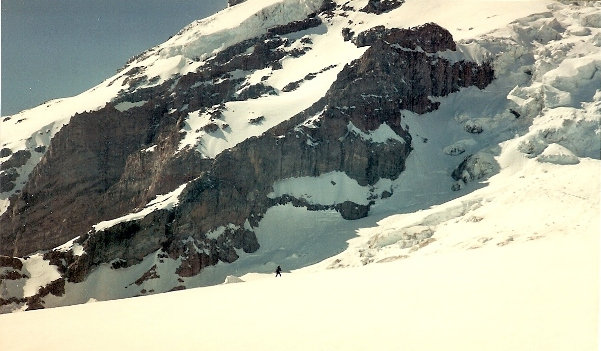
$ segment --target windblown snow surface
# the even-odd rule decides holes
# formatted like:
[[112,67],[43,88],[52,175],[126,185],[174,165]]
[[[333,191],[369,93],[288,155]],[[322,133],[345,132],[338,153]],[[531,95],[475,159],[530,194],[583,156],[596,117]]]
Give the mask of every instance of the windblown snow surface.
[[[400,8],[381,15],[351,12],[352,19],[338,16],[307,33],[313,40],[312,50],[301,58],[284,60],[282,70],[258,73],[248,78],[270,75],[268,83],[278,89],[311,73],[335,65],[299,87],[298,91],[226,104],[225,119],[238,132],[229,139],[211,140],[209,135],[191,135],[182,139],[182,147],[197,147],[207,158],[294,115],[323,95],[344,65],[364,52],[338,37],[351,19],[356,33],[377,25],[408,27],[432,21],[448,29],[458,41],[458,53],[448,53],[449,59],[493,60],[497,79],[485,89],[469,88],[440,99],[440,109],[422,116],[403,112],[414,144],[403,173],[397,180],[382,180],[373,187],[362,187],[342,173],[329,173],[317,178],[286,179],[273,185],[273,196],[289,194],[315,204],[334,204],[392,190],[392,196],[376,203],[364,220],[344,221],[336,211],[313,212],[289,205],[270,208],[256,231],[261,248],[253,254],[238,253],[241,257],[232,264],[219,264],[180,284],[189,288],[226,282],[220,285],[133,298],[131,290],[164,292],[177,284],[176,261],[150,256],[141,264],[114,273],[108,266],[97,269],[82,284],[67,284],[66,298],[45,297],[46,306],[79,305],[0,315],[0,350],[60,349],[65,350],[197,350],[598,350],[601,152],[601,4],[592,2],[564,3],[549,1],[473,1],[407,0]],[[136,59],[130,65],[144,65],[165,80],[169,75],[195,69],[196,61],[185,61],[255,35],[268,27],[301,18],[314,10],[318,1],[250,0],[189,26],[171,40]],[[54,101],[14,116],[0,126],[17,130],[9,136],[2,130],[2,146],[17,150],[35,141],[47,145],[51,137],[74,112],[101,107],[115,93],[109,81],[119,79],[119,74],[78,97]],[[35,286],[50,282],[57,272],[37,254],[22,263],[31,277],[23,294],[35,294]],[[101,227],[136,218],[158,208],[177,206],[178,191],[158,197],[140,212],[96,225]],[[155,264],[160,277],[174,276],[173,281],[151,279],[136,287],[130,284]],[[472,166],[453,181],[450,175],[463,158],[474,154]],[[266,117],[262,125],[235,124],[236,116],[253,114]],[[188,131],[197,130],[203,115],[191,110]],[[363,137],[386,141],[385,129]],[[54,110],[53,120],[39,121],[43,110]],[[283,277],[274,278],[272,272],[278,264],[284,268]],[[281,13],[268,23],[258,20],[272,13]],[[368,2],[356,0],[347,4],[360,9]],[[205,138],[199,146],[186,142]],[[110,274],[113,285],[102,284]],[[481,128],[481,134],[465,132]],[[57,249],[72,247],[72,241]]]

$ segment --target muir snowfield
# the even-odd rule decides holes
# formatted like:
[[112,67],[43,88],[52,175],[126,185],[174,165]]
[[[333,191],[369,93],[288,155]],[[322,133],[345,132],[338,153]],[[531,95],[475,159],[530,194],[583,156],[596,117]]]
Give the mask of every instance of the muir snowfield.
[[286,273],[275,279],[273,275],[244,277],[245,282],[133,298],[10,314],[0,315],[0,344],[3,350],[32,350],[41,348],[67,350],[163,350],[170,347],[179,350],[209,349],[214,350],[458,350],[466,351],[489,350],[597,350],[597,312],[598,284],[590,278],[598,275],[597,263],[598,237],[575,233],[569,236],[554,233],[553,237],[500,247],[493,245],[476,250],[460,250],[355,268]]
[[[114,318],[124,318],[122,310],[133,310],[137,334],[127,335],[111,328],[116,340],[137,349],[159,349],[166,344],[147,344],[141,321],[181,300],[194,309],[193,317],[183,305],[164,316],[171,321],[223,318],[219,310],[254,325],[248,329],[236,322],[226,331],[209,333],[178,346],[231,349],[370,349],[440,349],[595,350],[598,312],[601,156],[601,5],[596,2],[517,1],[395,1],[247,0],[187,26],[166,42],[131,59],[115,76],[77,96],[53,101],[2,119],[0,128],[0,313],[64,306],[204,287],[143,298],[0,316],[0,345],[12,350],[46,344],[57,346],[69,336],[53,329],[50,321],[61,318],[73,321],[110,311]],[[46,335],[38,340],[25,340],[23,323],[38,319]],[[285,275],[277,281],[270,275],[279,264]],[[299,325],[314,325],[319,328],[302,335]],[[284,340],[288,323],[294,330],[294,339]],[[412,330],[398,339],[392,337],[397,329]],[[269,341],[268,334],[275,330],[282,334]],[[242,284],[208,287],[228,281]],[[254,306],[236,304],[256,299]],[[98,349],[113,348],[107,340]]]

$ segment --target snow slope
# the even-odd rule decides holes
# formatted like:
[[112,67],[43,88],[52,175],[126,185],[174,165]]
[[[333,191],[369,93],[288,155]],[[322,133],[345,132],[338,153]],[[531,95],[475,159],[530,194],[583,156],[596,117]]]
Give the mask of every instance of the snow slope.
[[315,273],[292,273],[276,279],[271,275],[252,281],[135,298],[5,315],[0,315],[0,349],[7,350],[59,349],[64,350],[163,350],[167,348],[181,350],[461,350],[540,350],[597,351],[598,275],[598,235],[589,232],[557,235],[551,238],[501,247],[493,246],[477,250],[455,252],[363,267],[323,271]]

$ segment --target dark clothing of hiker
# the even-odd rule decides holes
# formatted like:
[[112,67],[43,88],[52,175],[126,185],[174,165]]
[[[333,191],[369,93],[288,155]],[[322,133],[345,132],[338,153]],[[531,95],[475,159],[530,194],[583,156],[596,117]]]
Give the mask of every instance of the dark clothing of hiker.
[[276,269],[276,277],[279,276],[281,276],[281,272],[282,270],[280,266],[279,265]]

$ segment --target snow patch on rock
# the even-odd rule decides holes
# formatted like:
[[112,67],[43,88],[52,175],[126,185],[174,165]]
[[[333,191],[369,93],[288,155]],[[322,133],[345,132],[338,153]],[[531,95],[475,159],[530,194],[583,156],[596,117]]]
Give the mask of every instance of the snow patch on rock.
[[369,141],[373,143],[385,143],[389,141],[397,141],[405,144],[405,140],[393,131],[387,123],[382,123],[376,130],[365,132],[355,126],[350,121],[347,127],[349,132],[353,133],[359,136],[363,139]]
[[62,245],[59,246],[53,249],[53,251],[58,251],[65,252],[72,251],[73,255],[76,256],[80,256],[85,253],[85,251],[82,245],[76,242],[80,237],[79,235],[71,240]]
[[149,101],[143,100],[144,101],[132,102],[126,101],[118,103],[114,107],[121,112],[123,112],[135,107],[139,107],[144,105],[144,104]]
[[227,284],[240,283],[245,282],[244,280],[236,276],[232,275],[228,275],[225,279],[225,280],[223,284]]
[[289,195],[299,199],[305,199],[309,204],[330,205],[338,204],[348,201],[363,205],[369,204],[369,199],[380,194],[385,191],[390,190],[391,180],[385,179],[381,179],[373,186],[360,186],[356,180],[351,178],[343,172],[330,172],[316,177],[303,177],[284,179],[273,184],[273,192],[269,193],[268,197],[273,198],[277,198],[285,195]]
[[162,195],[158,195],[141,210],[115,219],[101,222],[93,226],[96,231],[100,231],[111,227],[119,223],[132,221],[140,219],[151,213],[160,209],[173,209],[179,202],[178,197],[186,186],[188,183],[184,183],[172,192]]
[[43,287],[55,280],[61,278],[61,275],[58,271],[57,266],[51,265],[49,261],[43,259],[43,254],[35,254],[25,259],[24,263],[24,271],[28,274],[30,278],[26,280],[25,286],[23,288],[23,297],[30,297],[36,295],[41,287]]

